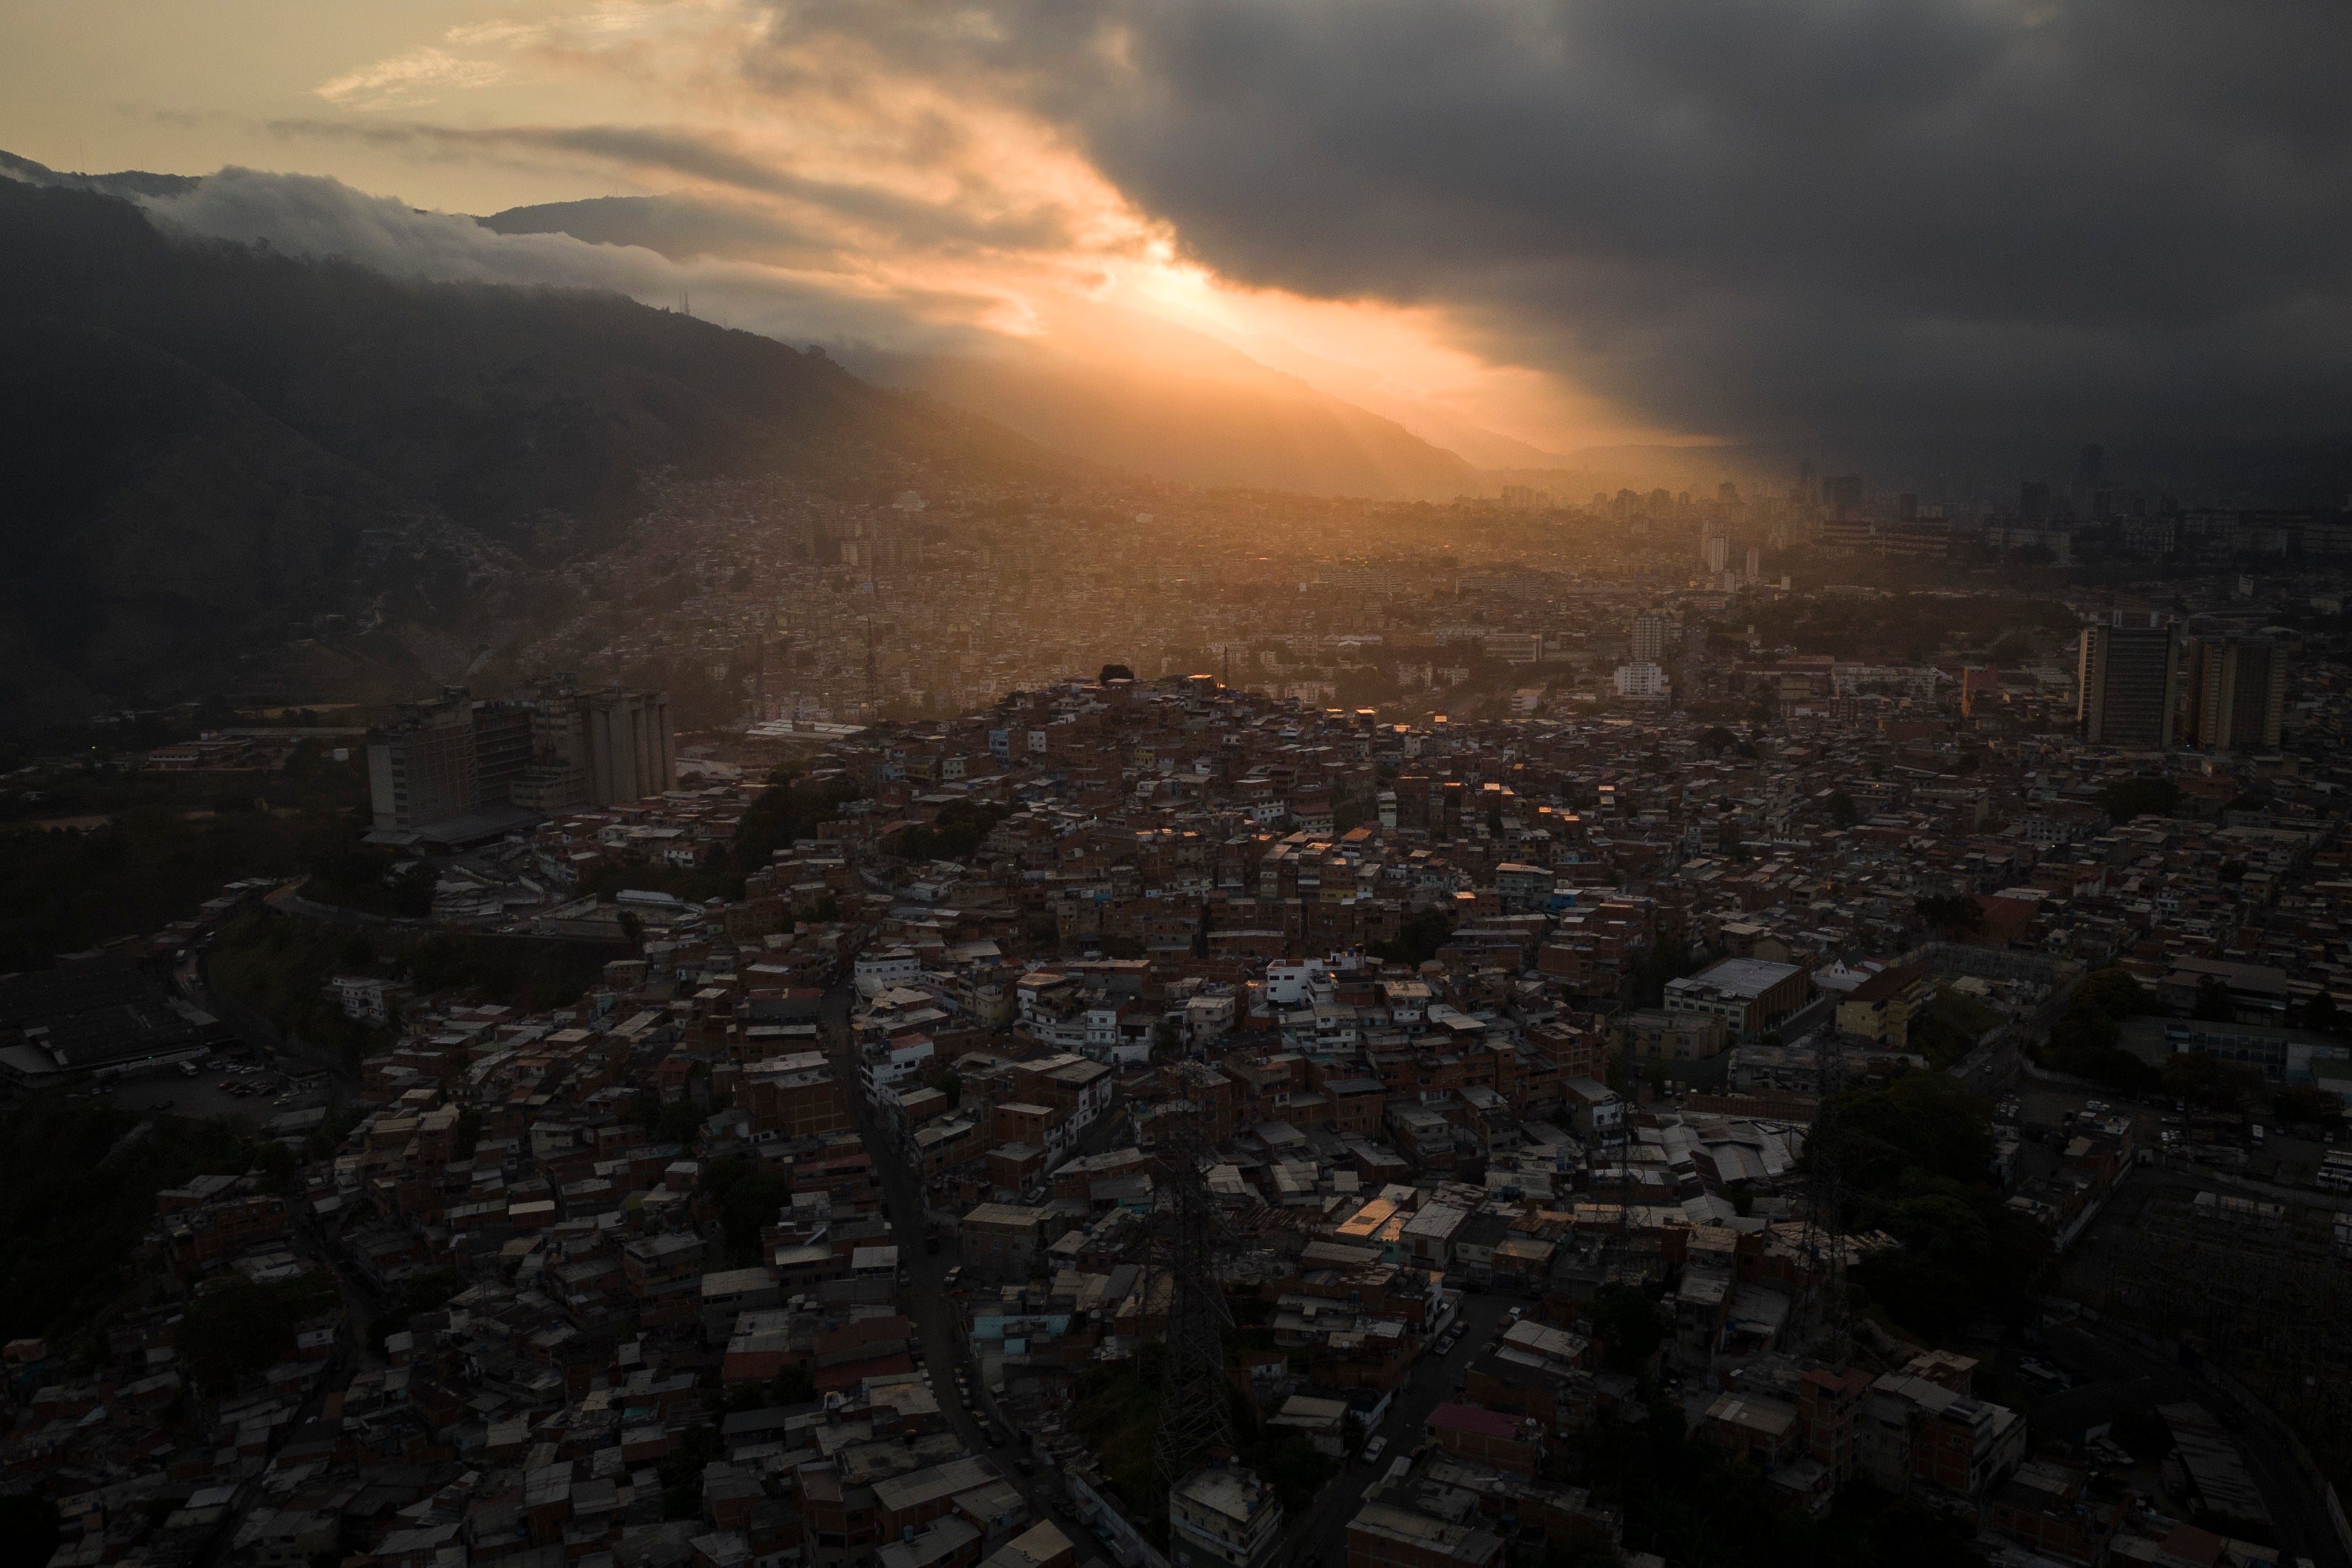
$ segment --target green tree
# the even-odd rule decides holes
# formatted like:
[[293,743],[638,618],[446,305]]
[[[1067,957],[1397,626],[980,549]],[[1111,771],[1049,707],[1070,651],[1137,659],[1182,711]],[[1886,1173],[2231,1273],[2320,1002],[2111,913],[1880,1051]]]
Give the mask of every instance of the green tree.
[[2097,793],[2096,802],[2117,826],[2144,815],[2169,816],[2179,805],[2182,795],[2178,785],[2164,778],[2137,777],[2106,783]]
[[2273,1098],[2273,1113],[2281,1123],[2314,1128],[2329,1132],[2341,1131],[2345,1120],[2343,1101],[2333,1092],[2315,1087],[2304,1086],[2283,1090]]
[[1612,1280],[1599,1287],[1587,1303],[1586,1314],[1611,1368],[1626,1373],[1645,1367],[1664,1342],[1664,1325],[1660,1310],[1638,1287]]
[[2222,1060],[2200,1052],[2178,1052],[2167,1058],[2162,1071],[2162,1084],[2167,1093],[2221,1111],[2235,1112],[2261,1099],[2264,1087],[2260,1072],[2252,1067]]
[[2137,1058],[2118,1047],[2123,1019],[2157,1011],[2157,1000],[2126,971],[2112,967],[2094,972],[2078,985],[2053,1028],[2044,1059],[2053,1068],[2114,1087],[2121,1092],[2135,1093],[2145,1087],[2150,1070]]
[[1859,820],[1860,813],[1852,796],[1843,790],[1836,790],[1830,795],[1825,804],[1826,814],[1833,826],[1843,829],[1853,826]]
[[2226,983],[2211,974],[2200,979],[2192,1008],[2192,1018],[2201,1021],[2227,1022],[2234,1016],[2235,1005],[2231,994]]
[[662,1515],[665,1521],[692,1520],[701,1513],[703,1472],[708,1464],[724,1457],[725,1448],[718,1429],[705,1421],[690,1426],[669,1453],[657,1461],[654,1468],[662,1489]]
[[153,1216],[156,1192],[205,1173],[237,1173],[250,1168],[257,1148],[248,1133],[233,1123],[163,1116],[153,1119],[143,1137],[129,1137],[141,1119],[107,1104],[46,1092],[30,1095],[0,1115],[0,1339],[76,1333],[87,1329],[131,1284],[129,1263]]
[[761,1228],[777,1223],[782,1210],[791,1203],[790,1186],[782,1177],[763,1170],[752,1157],[739,1156],[709,1163],[703,1172],[701,1185],[716,1201],[730,1261],[747,1267],[759,1262]]
[[0,1493],[0,1568],[44,1568],[61,1542],[60,1515],[55,1502],[38,1492]]
[[1451,937],[1454,923],[1449,914],[1442,908],[1433,907],[1419,910],[1404,921],[1395,941],[1373,943],[1370,949],[1373,955],[1388,963],[1419,964],[1434,957],[1439,948]]
[[415,1316],[438,1310],[467,1288],[467,1281],[460,1271],[453,1268],[442,1268],[410,1276],[400,1282],[385,1311],[370,1324],[371,1337],[380,1354],[390,1336],[405,1331]]
[[1902,1245],[1874,1253],[1853,1271],[1853,1279],[1898,1322],[1930,1337],[1944,1337],[1981,1318],[2012,1313],[2051,1259],[2049,1240],[2032,1220],[2009,1209],[1990,1171],[1993,1149],[1989,1105],[1944,1073],[1912,1071],[1883,1089],[1851,1089],[1822,1107],[1802,1158],[1810,1168],[1826,1163],[1850,1195],[1848,1224],[1885,1230]]
[[2301,1011],[2302,1026],[2309,1030],[2330,1035],[2340,1035],[2346,1031],[2344,1018],[2332,994],[2323,988],[2305,1001]]
[[2115,1019],[2155,1012],[2158,1005],[2152,994],[2127,971],[2113,966],[2090,973],[2078,988],[2074,999],[2086,1001]]
[[841,806],[862,794],[856,783],[843,775],[814,780],[799,778],[790,768],[778,768],[770,776],[768,786],[740,818],[732,846],[733,872],[740,890],[740,878],[768,866],[777,851],[790,848],[798,839],[813,837],[820,824],[838,818]]
[[2032,639],[2022,632],[2012,631],[2004,634],[1994,642],[1987,651],[1987,661],[1996,667],[2016,666],[2034,658],[2035,645]]
[[1924,924],[1944,935],[1958,935],[1979,927],[1983,920],[1976,900],[1962,894],[1918,898],[1915,902],[1915,910]]
[[1107,685],[1115,680],[1134,681],[1136,678],[1131,668],[1124,663],[1106,663],[1100,669],[1097,679],[1099,684]]
[[267,1369],[291,1352],[298,1324],[340,1311],[340,1292],[330,1274],[317,1271],[261,1284],[236,1276],[196,1297],[189,1305],[176,1337],[176,1349],[197,1384],[215,1394],[233,1388],[239,1376]]

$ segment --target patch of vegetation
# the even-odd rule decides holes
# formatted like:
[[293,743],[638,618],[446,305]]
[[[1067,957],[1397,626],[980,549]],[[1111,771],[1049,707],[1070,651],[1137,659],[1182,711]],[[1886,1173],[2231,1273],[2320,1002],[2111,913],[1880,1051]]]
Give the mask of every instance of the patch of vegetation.
[[1658,1307],[1637,1287],[1614,1280],[1598,1287],[1586,1305],[1586,1314],[1609,1367],[1619,1372],[1633,1372],[1646,1368],[1664,1340],[1664,1323]]
[[249,1136],[233,1124],[163,1116],[147,1121],[104,1104],[45,1092],[20,1102],[0,1122],[0,1337],[57,1337],[89,1328],[124,1291],[126,1266],[153,1216],[155,1193],[207,1173],[241,1173],[252,1167],[256,1149]]
[[[1863,1480],[1843,1487],[1828,1518],[1816,1522],[1756,1470],[1687,1436],[1680,1411],[1660,1404],[1639,1426],[1595,1426],[1577,1438],[1571,1455],[1580,1476],[1599,1500],[1623,1510],[1625,1549],[1653,1552],[1683,1568],[1869,1568],[1897,1563],[1908,1568],[1958,1568],[1982,1563],[1967,1521],[1886,1495]],[[1577,1564],[1615,1562],[1615,1552],[1596,1550],[1570,1557]]]
[[308,1041],[336,1046],[355,1058],[390,1044],[390,1033],[347,1019],[325,987],[337,974],[358,973],[403,980],[421,995],[449,990],[470,993],[481,1002],[509,1005],[528,1011],[568,1005],[601,979],[607,951],[582,944],[482,933],[415,931],[404,928],[355,931],[264,908],[244,911],[223,927],[208,958],[208,975],[215,985]]
[[1902,1245],[1871,1255],[1853,1271],[1852,1279],[1894,1321],[1931,1340],[1943,1341],[1980,1319],[2007,1317],[2021,1310],[2027,1291],[2053,1260],[2052,1243],[2032,1219],[2008,1208],[1990,1170],[1993,1151],[1989,1105],[1938,1071],[1902,1075],[1885,1089],[1849,1090],[1825,1104],[1806,1148],[1806,1163],[1829,1162],[1849,1195],[1845,1218],[1850,1227],[1884,1229]]
[[1369,951],[1382,962],[1417,965],[1434,958],[1439,948],[1450,938],[1454,924],[1445,910],[1433,906],[1418,911],[1403,921],[1396,940],[1373,943]]
[[788,1407],[811,1403],[817,1397],[812,1372],[807,1367],[789,1363],[776,1377],[767,1381],[740,1384],[729,1392],[724,1402],[725,1412],[732,1414],[778,1407]]
[[2177,809],[2182,797],[2179,787],[2168,779],[2139,777],[2109,782],[2097,792],[2096,802],[2117,826],[2143,815],[2168,816]]
[[233,1389],[239,1376],[259,1372],[281,1361],[292,1351],[299,1324],[340,1311],[341,1296],[332,1276],[320,1270],[263,1284],[235,1276],[193,1300],[179,1328],[175,1347],[194,1381],[211,1392]]
[[960,799],[944,807],[934,823],[915,825],[900,832],[892,849],[904,859],[919,862],[940,859],[961,861],[971,857],[990,831],[1012,811],[1010,807],[997,804],[981,804]]
[[756,1160],[746,1155],[712,1163],[703,1171],[702,1186],[718,1206],[730,1262],[748,1268],[759,1262],[761,1228],[777,1223],[780,1210],[791,1202],[790,1186],[782,1177],[761,1169]]
[[2224,1061],[2200,1052],[2179,1052],[2167,1058],[2160,1079],[2164,1092],[2207,1109],[2234,1113],[2262,1102],[2266,1089],[2260,1070],[2249,1065]]
[[389,847],[364,843],[363,825],[354,817],[341,833],[331,835],[310,848],[305,866],[304,897],[365,913],[404,918],[421,918],[430,913],[437,875],[429,861],[418,857],[404,857]]
[[704,1466],[725,1456],[725,1449],[719,1429],[706,1422],[689,1427],[670,1453],[661,1458],[655,1467],[662,1489],[663,1518],[667,1521],[695,1519],[700,1515]]
[[[59,770],[10,795],[4,810],[17,825],[0,826],[0,973],[46,967],[54,956],[121,936],[152,932],[173,921],[187,918],[234,879],[297,875],[330,845],[355,833],[350,814],[366,796],[363,767],[334,763],[317,742],[303,742],[281,770],[216,773]],[[26,820],[106,816],[103,825],[84,828],[39,828]]]
[[455,1268],[443,1268],[411,1276],[401,1282],[398,1292],[383,1312],[370,1323],[370,1335],[379,1354],[387,1338],[405,1331],[415,1316],[436,1311],[467,1287],[465,1276]]
[[790,848],[797,839],[814,837],[819,825],[838,817],[841,805],[861,797],[863,792],[856,782],[841,775],[820,780],[803,780],[788,768],[780,768],[770,775],[769,787],[754,801],[739,822],[732,847],[738,871],[744,874],[767,867],[777,850]]
[[[1785,601],[1757,600],[1743,606],[1738,619],[1755,623],[1758,637],[1768,647],[1790,647],[1800,652],[1912,663],[1927,663],[1942,648],[1992,647],[2006,655],[2031,648],[2034,636],[2072,632],[2079,618],[2063,603],[1995,595],[1959,597],[1926,594],[1896,594],[1881,596],[1801,597]],[[2004,648],[2001,642],[2014,634],[2018,639]]]
[[[1091,1367],[1081,1377],[1072,1421],[1103,1462],[1106,1479],[1127,1510],[1156,1539],[1164,1539],[1167,1502],[1153,1476],[1152,1453],[1166,1368],[1166,1346],[1156,1341],[1147,1342],[1134,1358]],[[1274,1489],[1286,1512],[1294,1517],[1312,1504],[1317,1490],[1341,1468],[1339,1460],[1316,1451],[1309,1438],[1296,1430],[1265,1426],[1254,1405],[1237,1391],[1231,1392],[1231,1406],[1240,1460]]]
[[1931,1066],[1941,1071],[1966,1057],[1979,1038],[2000,1024],[2000,1016],[1989,1004],[1946,985],[1938,988],[1930,1004],[1910,1023],[1909,1048],[1927,1057]]
[[343,973],[381,973],[385,971],[373,936],[264,909],[245,910],[222,928],[206,960],[206,974],[212,985],[255,1008],[280,1029],[312,1043],[337,1047],[352,1059],[393,1043],[389,1031],[372,1028],[348,1017],[325,988],[331,978]]
[[2088,1079],[2125,1093],[2138,1093],[2151,1075],[2146,1064],[2117,1046],[2124,1019],[2158,1011],[2157,1000],[2128,972],[2115,967],[2094,972],[2076,988],[2053,1031],[2043,1059],[2053,1069]]
[[0,1494],[0,1568],[44,1568],[61,1541],[59,1513],[54,1500],[37,1493]]

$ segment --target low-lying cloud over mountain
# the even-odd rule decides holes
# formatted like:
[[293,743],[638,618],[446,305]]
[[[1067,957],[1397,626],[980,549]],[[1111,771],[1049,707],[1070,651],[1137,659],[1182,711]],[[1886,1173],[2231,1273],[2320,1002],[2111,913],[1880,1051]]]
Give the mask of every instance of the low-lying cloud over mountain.
[[418,210],[323,178],[229,169],[142,201],[152,218],[169,231],[357,262],[399,279],[599,289],[668,306],[793,343],[817,342],[876,381],[928,393],[1068,454],[1129,469],[1204,483],[1382,496],[1444,497],[1487,488],[1470,463],[1387,418],[1321,391],[1208,335],[1112,305],[1066,301],[1057,333],[1030,338],[958,323],[958,301],[927,300],[904,289],[866,299],[791,266],[792,236],[761,235],[760,214],[736,214],[709,201],[644,199],[575,203],[474,217]]
[[230,168],[143,204],[153,219],[168,230],[241,243],[263,243],[288,254],[345,258],[399,279],[601,289],[656,304],[686,306],[724,323],[796,343],[859,344],[904,351],[943,348],[969,341],[970,335],[922,310],[919,298],[866,299],[800,278],[790,270],[706,253],[676,258],[626,240],[595,244],[559,232],[502,234],[467,216],[416,210],[395,199],[367,195],[329,178]]

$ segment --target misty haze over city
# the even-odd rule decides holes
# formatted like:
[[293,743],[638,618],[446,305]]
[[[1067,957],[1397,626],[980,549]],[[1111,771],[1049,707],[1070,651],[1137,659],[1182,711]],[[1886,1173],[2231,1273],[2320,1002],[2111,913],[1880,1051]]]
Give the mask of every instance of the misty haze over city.
[[2352,97],[2342,7],[2048,0],[1092,0],[26,1],[0,19],[0,1568],[1860,1568],[2352,1567]]

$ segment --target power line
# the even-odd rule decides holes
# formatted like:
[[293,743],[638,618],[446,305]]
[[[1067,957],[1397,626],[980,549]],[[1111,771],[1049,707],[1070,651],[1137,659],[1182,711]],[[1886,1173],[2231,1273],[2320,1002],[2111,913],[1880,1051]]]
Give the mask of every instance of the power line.
[[1170,1118],[1161,1149],[1160,1263],[1171,1289],[1164,1340],[1167,1354],[1152,1456],[1154,1478],[1163,1496],[1203,1463],[1233,1454],[1237,1447],[1224,1366],[1223,1336],[1233,1321],[1214,1269],[1223,1226],[1202,1165],[1211,1150],[1196,1086],[1187,1083],[1181,1110]]

